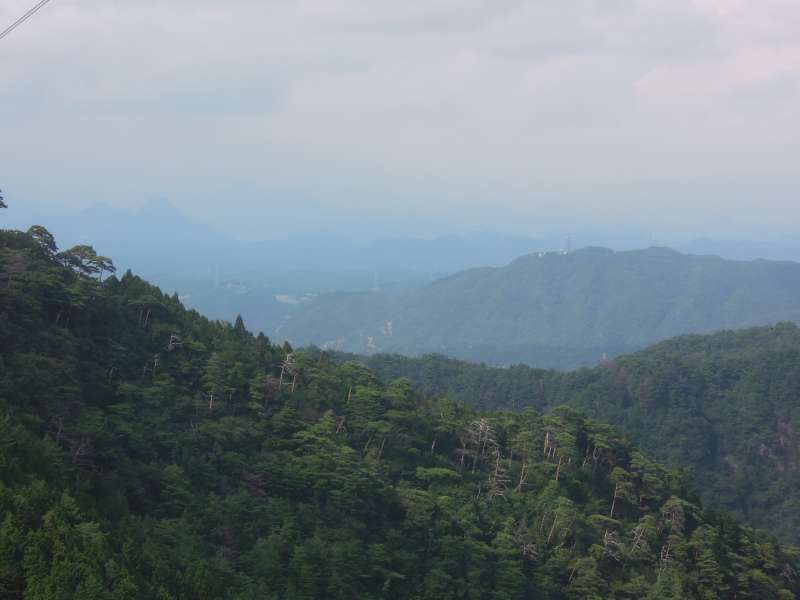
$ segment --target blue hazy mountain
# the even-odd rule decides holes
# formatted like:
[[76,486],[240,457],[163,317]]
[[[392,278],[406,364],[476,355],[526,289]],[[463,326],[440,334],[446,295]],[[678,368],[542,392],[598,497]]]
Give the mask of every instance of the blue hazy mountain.
[[800,263],[767,261],[732,261],[713,256],[688,255],[666,248],[619,252],[604,248],[586,248],[570,253],[538,253],[524,256],[501,268],[486,267],[462,271],[421,288],[395,293],[376,292],[322,295],[305,305],[277,332],[294,343],[315,343],[334,349],[361,353],[392,352],[414,355],[436,352],[459,358],[497,364],[525,362],[536,366],[564,368],[593,363],[676,335],[788,321],[800,322]]
[[770,259],[800,261],[800,237],[786,237],[765,241],[700,238],[689,241],[667,240],[630,228],[596,228],[573,231],[569,241],[566,233],[542,236],[512,235],[486,230],[461,235],[384,237],[378,225],[362,224],[344,229],[340,226],[253,242],[237,240],[208,224],[189,217],[165,199],[152,199],[138,209],[130,210],[99,204],[77,211],[47,211],[21,202],[13,204],[2,216],[1,227],[24,229],[33,224],[42,224],[54,233],[62,247],[89,242],[100,252],[114,258],[116,265],[148,275],[192,273],[225,277],[230,274],[262,269],[330,271],[377,270],[413,271],[431,274],[448,274],[474,267],[506,265],[519,256],[535,252],[565,250],[570,243],[574,249],[589,246],[601,246],[619,250],[630,250],[657,245],[667,245],[686,253],[715,255],[736,260]]
[[[597,228],[573,233],[571,240],[561,235],[538,237],[484,231],[430,238],[409,236],[382,239],[380,227],[355,224],[347,230],[314,231],[256,242],[239,240],[183,213],[166,200],[152,199],[136,211],[99,204],[79,211],[43,212],[19,202],[3,212],[1,226],[25,229],[33,223],[43,224],[54,233],[62,247],[89,242],[105,256],[113,256],[119,269],[130,268],[159,284],[166,292],[178,292],[187,304],[214,318],[232,320],[240,313],[252,328],[280,338],[288,336],[297,341],[328,344],[354,351],[393,350],[415,353],[431,350],[494,363],[520,362],[559,367],[594,362],[603,356],[639,348],[642,344],[686,331],[706,330],[715,320],[697,321],[691,327],[645,331],[640,339],[617,339],[612,331],[601,341],[590,331],[592,304],[570,306],[574,318],[562,324],[565,331],[578,327],[574,339],[553,343],[552,336],[544,335],[495,348],[493,331],[474,330],[474,339],[451,339],[455,334],[440,335],[435,333],[445,322],[458,331],[464,326],[449,322],[449,314],[461,310],[461,302],[475,303],[474,293],[495,297],[497,289],[477,286],[476,274],[493,272],[469,269],[503,267],[521,256],[551,251],[552,257],[569,247],[603,244],[622,251],[643,246],[654,236],[634,230]],[[788,237],[771,241],[729,241],[704,238],[673,246],[692,254],[721,256],[743,260],[765,258],[781,260],[800,259],[800,238]],[[395,326],[410,318],[428,333],[411,336],[407,327],[386,346],[385,324],[391,320]],[[464,283],[450,296],[429,305],[429,289],[446,290],[456,281]],[[495,315],[480,317],[481,325],[501,320],[509,308],[500,300]],[[511,296],[519,295],[512,281],[492,283]],[[601,301],[588,290],[579,290],[588,301]],[[551,282],[534,290],[547,295]],[[512,323],[512,333],[527,334]],[[454,277],[424,288],[449,275]],[[726,320],[722,325],[737,325]]]
[[785,236],[777,239],[765,241],[747,240],[733,240],[702,238],[695,239],[687,243],[679,245],[677,249],[687,253],[697,254],[716,255],[735,260],[747,260],[762,259],[800,262],[800,238]]
[[90,243],[101,253],[113,257],[118,266],[146,274],[183,273],[226,275],[261,269],[303,270],[389,270],[444,274],[475,266],[500,266],[525,253],[552,248],[554,243],[561,247],[564,242],[523,236],[504,235],[489,231],[432,238],[409,237],[389,239],[379,239],[368,234],[362,225],[354,235],[345,230],[315,231],[255,242],[237,240],[207,224],[190,218],[164,199],[153,199],[136,210],[116,208],[106,204],[98,204],[79,211],[44,213],[31,208],[11,206],[2,226],[24,229],[34,223],[46,226],[64,247],[80,243]]
[[238,313],[256,330],[274,332],[291,314],[318,294],[336,292],[373,291],[396,292],[426,285],[440,276],[478,264],[502,265],[519,255],[545,246],[549,242],[522,236],[507,236],[487,231],[474,234],[427,239],[413,237],[377,240],[365,235],[363,226],[357,235],[319,231],[254,242],[237,240],[202,222],[192,219],[164,199],[153,199],[135,211],[99,204],[74,212],[42,212],[31,206],[15,205],[3,215],[2,227],[24,229],[35,223],[44,225],[55,235],[62,247],[90,243],[103,255],[113,256],[119,270],[130,269],[151,279],[168,292],[178,292],[187,305],[215,318],[233,320]]

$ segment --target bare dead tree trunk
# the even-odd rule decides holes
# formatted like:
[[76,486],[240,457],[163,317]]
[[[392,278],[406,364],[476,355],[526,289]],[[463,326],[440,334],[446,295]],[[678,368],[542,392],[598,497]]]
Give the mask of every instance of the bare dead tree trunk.
[[386,439],[386,437],[383,437],[378,453],[377,458],[380,461],[382,454],[384,450]]
[[638,526],[634,531],[634,536],[632,545],[630,551],[631,555],[634,551],[635,552],[641,542],[643,536],[646,529],[642,526]]
[[522,491],[525,482],[527,478],[529,466],[527,462],[523,461],[521,468],[519,481],[516,490],[520,492]]
[[547,540],[547,545],[549,545],[551,541],[551,539],[555,530],[556,524],[558,519],[558,515],[556,514],[553,521]]
[[179,335],[174,332],[170,334],[169,340],[167,345],[167,349],[170,353],[177,347],[183,345],[183,343]]
[[610,513],[610,517],[613,518],[616,502],[618,497],[619,489],[619,484],[615,485],[614,495],[612,500],[612,504]]
[[[96,466],[92,457],[91,439],[84,437],[82,437],[79,442],[74,443],[74,449],[72,453],[72,459],[73,463],[78,469],[89,470],[94,470]],[[73,446],[72,441],[69,445]],[[76,478],[78,475],[76,472]]]
[[365,456],[373,440],[373,434],[371,434],[366,443],[362,451],[362,455],[364,455]]
[[668,567],[671,561],[670,548],[671,550],[670,544],[668,543],[662,546],[660,554],[659,565],[659,575],[663,573]]
[[505,497],[505,494],[510,478],[504,467],[502,465],[502,456],[500,451],[496,448],[495,453],[495,467],[494,472],[489,481],[489,488],[488,499],[491,500],[498,496]]
[[568,580],[568,584],[569,586],[572,582],[576,573],[577,565],[576,563],[571,570]]
[[284,375],[285,373],[292,374],[294,365],[293,358],[293,353],[289,353],[286,357],[283,362],[281,367],[281,371],[279,381],[279,387],[282,387]]

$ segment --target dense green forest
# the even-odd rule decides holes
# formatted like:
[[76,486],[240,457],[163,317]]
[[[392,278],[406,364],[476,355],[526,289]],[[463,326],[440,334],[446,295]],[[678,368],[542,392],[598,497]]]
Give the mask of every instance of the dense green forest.
[[0,592],[4,597],[33,599],[102,598],[433,598],[794,598],[800,592],[798,552],[701,505],[683,473],[659,467],[608,426],[565,409],[548,414],[476,411],[458,402],[417,394],[406,379],[383,383],[362,364],[336,362],[324,354],[300,353],[248,333],[243,325],[209,321],[130,273],[116,278],[111,262],[84,245],[59,253],[48,231],[35,227],[29,233],[0,232]]
[[619,427],[650,455],[666,464],[688,467],[705,501],[720,505],[750,524],[768,529],[786,541],[800,543],[800,330],[794,324],[784,323],[774,326],[679,337],[629,356],[621,357],[594,368],[564,374],[522,366],[500,369],[431,355],[420,359],[383,355],[362,358],[383,380],[408,376],[425,395],[444,395],[481,410],[521,410],[529,406],[544,412],[564,404]]
[[470,269],[439,280],[423,288],[395,294],[371,293],[322,295],[299,309],[278,332],[293,343],[313,343],[329,349],[362,353],[384,352],[417,355],[434,352],[457,358],[501,366],[518,363],[565,370],[579,366],[596,364],[604,358],[635,351],[655,342],[687,333],[706,333],[725,328],[772,324],[783,320],[800,322],[800,263],[763,261],[739,262],[712,256],[687,255],[665,248],[618,252],[603,248],[586,248],[570,253],[540,253],[523,256],[504,267]]

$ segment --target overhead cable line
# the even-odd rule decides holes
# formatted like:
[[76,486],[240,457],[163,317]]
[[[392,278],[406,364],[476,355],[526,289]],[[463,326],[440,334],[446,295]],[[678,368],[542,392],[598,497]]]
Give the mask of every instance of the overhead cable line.
[[39,2],[18,19],[8,27],[0,33],[0,41],[9,34],[20,25],[34,14],[46,4],[50,0],[40,0]]

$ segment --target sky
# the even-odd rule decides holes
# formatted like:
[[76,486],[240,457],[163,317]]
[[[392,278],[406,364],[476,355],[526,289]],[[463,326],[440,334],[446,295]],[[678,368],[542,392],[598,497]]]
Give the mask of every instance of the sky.
[[[800,215],[800,4],[795,0],[323,0],[53,0],[0,43],[0,185],[9,203],[28,203],[46,210],[78,209],[99,202],[134,208],[154,196],[167,198],[183,211],[243,238],[273,237],[278,233],[370,222],[392,223],[410,233],[482,228],[537,233],[569,224],[636,228],[701,235],[764,237],[796,233]],[[0,29],[26,11],[34,0],[0,0]]]

